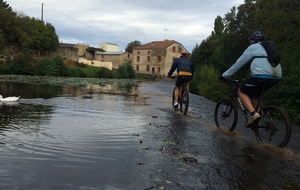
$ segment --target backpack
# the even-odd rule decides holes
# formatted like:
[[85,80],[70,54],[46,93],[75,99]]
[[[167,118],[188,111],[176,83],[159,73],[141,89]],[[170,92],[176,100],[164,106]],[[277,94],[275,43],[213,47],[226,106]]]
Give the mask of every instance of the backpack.
[[260,43],[264,48],[267,53],[267,57],[265,56],[257,56],[253,58],[267,58],[269,63],[274,67],[275,67],[279,64],[280,60],[280,53],[279,49],[276,44],[272,41],[264,41]]

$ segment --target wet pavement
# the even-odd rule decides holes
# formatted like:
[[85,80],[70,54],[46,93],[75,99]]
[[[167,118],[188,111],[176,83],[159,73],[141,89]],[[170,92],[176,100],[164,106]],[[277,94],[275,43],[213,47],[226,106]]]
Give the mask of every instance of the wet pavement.
[[283,149],[259,144],[256,140],[253,131],[242,126],[243,119],[232,134],[216,128],[214,123],[213,114],[215,103],[202,97],[191,94],[189,110],[186,116],[173,110],[171,104],[171,97],[174,83],[173,79],[163,78],[153,82],[141,82],[134,88],[134,92],[128,95],[112,92],[110,85],[108,93],[98,89],[99,85],[80,88],[70,87],[70,83],[63,88],[53,85],[40,84],[39,87],[31,84],[7,83],[1,83],[0,88],[7,93],[4,97],[13,94],[24,92],[18,104],[0,104],[1,121],[0,130],[0,189],[92,189],[117,190],[121,189],[138,190],[210,189],[254,189],[300,189],[300,159],[299,126],[293,126],[292,137],[288,145]]
[[[143,147],[144,157],[139,159],[139,163],[138,170],[140,178],[132,189],[254,189],[300,189],[300,157],[299,126],[293,126],[292,136],[288,145],[283,149],[259,144],[256,140],[253,132],[249,129],[247,129],[240,123],[232,134],[217,128],[214,124],[213,114],[215,103],[202,97],[191,94],[190,99],[190,106],[187,116],[183,116],[180,112],[175,112],[171,107],[171,94],[174,82],[173,80],[165,79],[161,81],[149,84],[141,84],[140,88],[140,97],[148,97],[147,101],[149,104],[145,123],[146,132],[139,137],[143,143]],[[241,117],[240,122],[244,120]]]

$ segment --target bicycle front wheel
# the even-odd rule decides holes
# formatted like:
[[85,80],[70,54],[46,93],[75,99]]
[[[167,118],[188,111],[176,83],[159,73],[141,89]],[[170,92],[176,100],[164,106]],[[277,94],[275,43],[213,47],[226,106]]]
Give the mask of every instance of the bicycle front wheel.
[[180,111],[185,115],[187,114],[189,103],[189,93],[187,89],[185,87],[182,91],[182,95],[180,103]]
[[288,143],[290,139],[291,135],[291,124],[286,113],[283,110],[276,106],[266,106],[266,107],[262,109],[261,116],[261,118],[257,126],[254,127],[254,129],[255,135],[259,143],[263,144],[267,144],[275,146],[282,148],[286,146]]
[[238,113],[235,105],[232,100],[228,98],[224,98],[217,102],[214,113],[214,117],[215,123],[218,128],[222,128],[227,130],[228,131],[232,132],[235,128],[237,124]]

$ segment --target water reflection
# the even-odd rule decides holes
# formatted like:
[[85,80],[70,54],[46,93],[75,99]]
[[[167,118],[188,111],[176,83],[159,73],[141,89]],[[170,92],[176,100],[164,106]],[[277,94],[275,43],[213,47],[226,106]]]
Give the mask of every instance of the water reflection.
[[110,94],[127,94],[132,95],[132,85],[121,86],[117,83],[111,83],[107,85],[93,84],[67,86],[43,84],[8,82],[0,82],[0,91],[3,96],[22,95],[18,102],[0,103],[0,113],[1,117],[0,124],[0,176],[1,180],[0,189],[126,189],[135,178],[133,170],[136,166],[135,162],[140,144],[135,134],[143,131],[143,118],[135,113],[141,112],[138,104],[135,105],[133,99],[126,96],[114,96]]

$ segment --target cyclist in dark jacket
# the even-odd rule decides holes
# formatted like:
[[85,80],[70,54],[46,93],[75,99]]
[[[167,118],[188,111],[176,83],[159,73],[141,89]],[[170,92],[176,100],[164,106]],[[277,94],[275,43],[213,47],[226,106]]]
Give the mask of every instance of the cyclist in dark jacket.
[[173,107],[176,108],[178,107],[178,102],[179,90],[181,86],[185,82],[187,83],[186,87],[189,91],[189,86],[190,82],[192,79],[194,71],[194,68],[193,63],[189,58],[187,53],[182,53],[179,59],[177,59],[173,62],[172,67],[171,67],[169,72],[168,73],[168,77],[171,77],[174,71],[177,69],[178,76],[175,85],[175,93],[174,91],[175,97],[175,101]]

